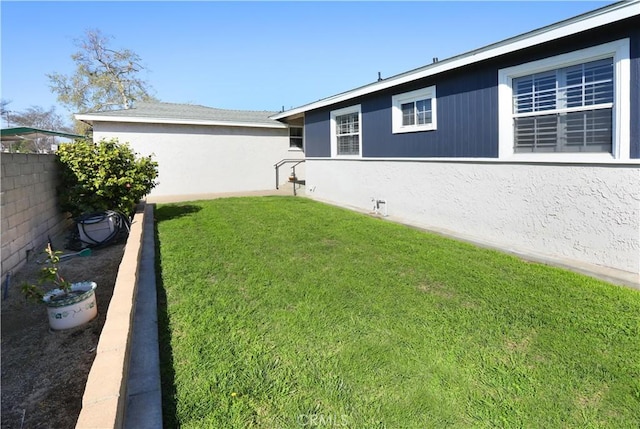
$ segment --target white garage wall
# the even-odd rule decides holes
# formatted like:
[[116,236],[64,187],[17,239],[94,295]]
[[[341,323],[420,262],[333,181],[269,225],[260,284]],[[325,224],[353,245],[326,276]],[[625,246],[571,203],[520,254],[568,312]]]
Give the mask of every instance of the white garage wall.
[[308,159],[306,163],[307,175],[307,193],[310,197],[364,210],[372,209],[371,197],[386,200],[389,215],[420,227],[439,230],[512,251],[602,266],[637,274],[640,270],[640,166],[538,165],[489,163],[434,162],[346,161]]
[[[285,158],[303,158],[303,152],[289,150],[288,128],[230,127],[185,125],[94,122],[94,140],[118,138],[120,142],[128,142],[137,153],[146,156],[152,154],[159,165],[159,185],[151,191],[148,199],[174,197],[184,198],[192,195],[269,190],[275,189],[275,175],[274,164]],[[280,170],[280,183],[286,183],[290,169],[286,166]],[[303,167],[296,168],[299,177]]]

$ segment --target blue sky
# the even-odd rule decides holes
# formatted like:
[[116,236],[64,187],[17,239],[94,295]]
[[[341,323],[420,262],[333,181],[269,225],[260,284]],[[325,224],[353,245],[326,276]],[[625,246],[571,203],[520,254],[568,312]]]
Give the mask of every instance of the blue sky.
[[74,64],[70,56],[76,49],[72,41],[81,37],[86,29],[99,29],[105,34],[113,36],[111,47],[131,49],[139,55],[149,71],[145,76],[159,99],[166,102],[189,103],[228,109],[271,110],[289,109],[375,81],[379,73],[387,77],[431,63],[433,57],[444,59],[613,3],[609,1],[508,1],[488,2],[484,1],[340,2],[124,2],[22,2],[2,1],[0,5],[1,25],[1,98],[10,101],[9,110],[22,111],[31,106],[56,107],[57,112],[66,116],[69,112],[59,105],[50,90],[46,73],[73,74]]

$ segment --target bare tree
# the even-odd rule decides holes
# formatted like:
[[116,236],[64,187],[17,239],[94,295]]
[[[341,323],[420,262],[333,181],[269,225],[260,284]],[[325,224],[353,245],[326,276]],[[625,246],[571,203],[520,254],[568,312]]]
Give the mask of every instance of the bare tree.
[[13,113],[10,109],[9,111],[8,105],[13,101],[9,100],[1,99],[0,102],[0,117],[2,121],[2,126],[3,128],[8,127],[6,128],[11,127],[11,113]]
[[135,100],[145,101],[155,99],[150,94],[150,85],[139,75],[146,68],[142,65],[141,58],[136,53],[128,49],[115,50],[109,47],[109,42],[113,37],[104,36],[99,30],[87,30],[83,39],[75,41],[79,50],[71,56],[76,64],[76,69],[74,75],[65,75],[57,73],[46,74],[50,81],[50,87],[58,96],[58,101],[70,110],[77,113],[130,108]]
[[[11,127],[27,127],[46,130],[65,132],[71,132],[69,126],[57,112],[54,105],[47,110],[39,106],[32,106],[24,111],[9,111],[6,107],[10,102],[3,101],[2,108],[2,114],[11,113],[9,122]],[[17,147],[14,143],[14,148],[19,147],[20,152],[25,152],[46,153],[51,152],[52,148],[57,142],[55,137],[43,135],[31,140],[23,140]]]

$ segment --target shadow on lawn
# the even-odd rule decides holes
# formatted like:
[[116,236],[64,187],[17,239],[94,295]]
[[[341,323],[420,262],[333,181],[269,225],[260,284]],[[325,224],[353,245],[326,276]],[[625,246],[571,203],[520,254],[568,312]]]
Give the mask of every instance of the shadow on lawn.
[[176,411],[176,399],[175,372],[173,366],[173,355],[170,340],[169,320],[167,312],[167,301],[164,286],[161,275],[160,264],[158,261],[156,269],[158,273],[156,279],[157,285],[158,325],[159,344],[161,387],[162,389],[162,403],[163,427],[168,428],[174,428],[178,427]]
[[[202,210],[200,206],[185,204],[187,205],[164,205],[161,207],[155,207],[155,218],[156,222],[160,222],[182,217],[187,216],[191,214],[196,213]],[[157,237],[157,230],[156,232],[156,239]]]
[[[168,313],[167,308],[167,297],[162,274],[162,263],[160,257],[156,257],[156,277],[157,299],[158,326],[161,382],[162,392],[163,428],[174,428],[178,427],[176,396],[175,374]],[[168,205],[155,209],[154,235],[156,255],[161,255],[161,245],[158,233],[158,223],[198,212],[202,208],[192,205]]]

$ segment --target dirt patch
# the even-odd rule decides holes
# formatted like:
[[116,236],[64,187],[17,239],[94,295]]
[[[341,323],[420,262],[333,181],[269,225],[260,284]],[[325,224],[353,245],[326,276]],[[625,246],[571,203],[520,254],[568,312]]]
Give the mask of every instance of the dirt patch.
[[[82,326],[62,331],[50,331],[45,306],[27,302],[20,291],[21,284],[26,281],[31,282],[36,280],[45,257],[42,253],[32,256],[30,261],[11,277],[7,297],[2,299],[1,314],[1,428],[6,429],[53,428],[57,429],[74,428],[80,412],[84,390],[90,369],[95,357],[99,337],[105,322],[107,309],[112,296],[118,269],[124,252],[124,244],[116,244],[92,251],[90,256],[71,258],[60,263],[60,271],[64,278],[73,282],[88,280],[97,282],[96,297],[99,316]],[[63,245],[54,240],[54,248],[62,249]],[[5,278],[2,278],[2,293],[4,294]],[[73,253],[66,249],[64,253]]]
[[429,293],[444,299],[450,300],[456,297],[455,293],[447,288],[444,284],[436,282],[430,283],[424,282],[418,285],[419,290],[424,292]]

